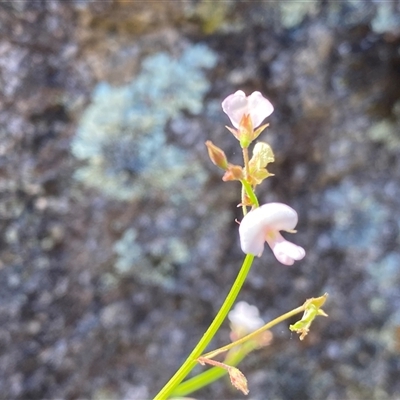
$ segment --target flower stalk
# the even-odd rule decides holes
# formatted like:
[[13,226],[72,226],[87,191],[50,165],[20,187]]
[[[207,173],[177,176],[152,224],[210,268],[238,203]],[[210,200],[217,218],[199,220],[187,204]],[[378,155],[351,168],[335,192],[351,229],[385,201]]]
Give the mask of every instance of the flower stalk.
[[182,381],[194,367],[197,363],[197,359],[199,358],[214,336],[229,312],[239,293],[251,268],[254,258],[252,255],[247,255],[244,260],[238,275],[229,292],[224,302],[216,316],[207,330],[196,346],[186,360],[174,375],[154,398],[156,400],[166,400],[174,390]]

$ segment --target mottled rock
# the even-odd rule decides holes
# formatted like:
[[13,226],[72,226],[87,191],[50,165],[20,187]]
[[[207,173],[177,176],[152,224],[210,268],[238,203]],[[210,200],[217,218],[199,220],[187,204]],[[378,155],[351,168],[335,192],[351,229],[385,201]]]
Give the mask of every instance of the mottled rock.
[[[241,162],[237,142],[223,126],[229,122],[220,109],[221,99],[238,89],[262,92],[276,107],[268,129],[260,139],[270,142],[277,158],[270,171],[275,173],[258,192],[261,201],[286,201],[299,212],[298,243],[308,252],[304,261],[294,268],[282,268],[267,251],[254,265],[240,298],[258,306],[265,321],[327,291],[330,295],[325,308],[330,317],[316,321],[308,338],[300,343],[282,323],[274,332],[275,342],[264,351],[253,353],[240,367],[249,380],[250,395],[255,399],[328,398],[393,398],[399,391],[399,234],[400,230],[399,85],[399,5],[395,2],[348,1],[305,4],[266,2],[229,2],[210,8],[209,2],[188,0],[155,2],[95,1],[2,2],[0,6],[0,398],[151,398],[191,350],[215,314],[236,275],[242,259],[234,217],[240,218],[238,184],[221,182],[221,173],[208,161],[204,141],[211,140],[223,148],[231,162]],[[195,107],[180,105],[163,120],[162,134],[168,146],[178,147],[202,172],[201,182],[188,193],[172,189],[152,192],[152,196],[119,199],[104,193],[100,186],[76,182],[75,174],[88,160],[75,158],[71,149],[83,115],[91,104],[93,90],[101,80],[111,87],[123,87],[140,79],[144,61],[163,53],[165,60],[179,60],[186,50],[200,44],[218,55],[217,61],[202,75],[204,85]],[[193,395],[198,398],[232,398],[238,395],[222,380]],[[141,267],[153,278],[165,265],[170,286],[137,274]],[[125,166],[138,161],[118,141]],[[226,324],[213,344],[226,344],[229,334]],[[108,153],[113,169],[117,160]],[[137,233],[124,241],[127,232]]]

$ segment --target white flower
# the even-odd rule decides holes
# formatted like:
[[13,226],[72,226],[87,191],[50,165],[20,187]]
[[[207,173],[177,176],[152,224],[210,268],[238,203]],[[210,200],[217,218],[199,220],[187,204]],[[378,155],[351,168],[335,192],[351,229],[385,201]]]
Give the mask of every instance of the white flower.
[[222,102],[223,111],[227,114],[235,128],[239,128],[239,125],[244,115],[250,115],[251,121],[252,119],[253,128],[260,126],[264,119],[271,115],[274,110],[272,104],[257,91],[252,93],[248,98],[243,91],[240,90],[229,96]]
[[301,247],[294,244],[284,239],[279,232],[282,230],[292,232],[297,224],[298,218],[296,211],[287,205],[280,203],[267,203],[249,212],[243,219],[240,224],[239,230],[241,246],[244,253],[261,256],[264,249],[264,242],[266,241],[272,249],[277,260],[286,265],[292,265],[294,261],[303,259],[305,255],[305,250]]
[[262,327],[266,323],[260,318],[258,309],[256,306],[250,305],[247,302],[241,301],[236,304],[234,308],[229,312],[228,317],[231,323],[231,327],[232,331],[236,333],[238,337],[242,337]]

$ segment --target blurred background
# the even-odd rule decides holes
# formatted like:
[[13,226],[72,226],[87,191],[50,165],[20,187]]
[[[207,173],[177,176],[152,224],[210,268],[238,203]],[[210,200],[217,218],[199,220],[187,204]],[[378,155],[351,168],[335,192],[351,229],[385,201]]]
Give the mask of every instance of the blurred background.
[[[237,141],[223,126],[230,123],[219,104],[235,90],[260,91],[275,105],[268,130],[259,137],[272,145],[277,161],[268,167],[275,175],[257,190],[261,202],[278,201],[289,204],[299,212],[298,233],[291,239],[306,249],[307,257],[290,268],[279,264],[268,249],[255,262],[239,298],[257,306],[266,321],[302,304],[308,298],[330,293],[324,309],[330,317],[317,319],[303,343],[287,329],[292,320],[275,327],[273,344],[250,355],[240,366],[248,379],[251,399],[399,399],[400,393],[400,4],[396,1],[353,0],[335,1],[219,1],[197,0],[129,1],[29,0],[0,3],[0,399],[150,399],[181,364],[213,318],[237,274],[243,258],[238,241],[237,225],[240,184],[221,181],[222,172],[210,163],[204,143],[208,139],[224,149],[231,162],[240,164],[241,156]],[[199,399],[240,399],[244,396],[224,379],[192,395]],[[215,347],[229,342],[229,326],[225,323],[211,346]]]

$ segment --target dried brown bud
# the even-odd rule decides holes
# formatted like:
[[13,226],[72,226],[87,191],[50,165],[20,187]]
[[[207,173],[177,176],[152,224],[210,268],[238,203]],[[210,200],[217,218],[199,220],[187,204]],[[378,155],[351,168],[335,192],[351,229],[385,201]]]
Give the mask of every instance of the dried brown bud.
[[224,181],[228,181],[239,180],[243,179],[244,175],[243,174],[243,169],[242,167],[237,165],[229,164],[227,169],[222,179]]
[[228,166],[228,162],[225,154],[222,149],[216,146],[210,141],[206,141],[205,143],[207,147],[209,156],[214,165],[218,166],[219,167],[224,170],[227,170]]
[[249,392],[247,384],[247,380],[243,373],[238,369],[234,367],[229,367],[228,371],[232,385],[237,389],[241,391],[242,391],[243,394],[247,395]]

